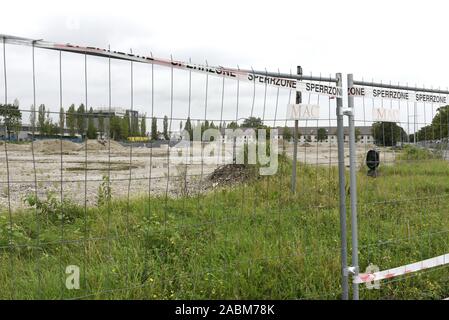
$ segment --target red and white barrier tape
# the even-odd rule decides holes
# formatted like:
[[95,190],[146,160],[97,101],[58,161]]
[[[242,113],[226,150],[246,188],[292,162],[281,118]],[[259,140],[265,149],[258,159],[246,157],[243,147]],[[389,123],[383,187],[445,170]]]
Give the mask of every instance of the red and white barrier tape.
[[437,257],[432,258],[418,262],[395,268],[377,272],[373,273],[364,273],[360,274],[354,278],[353,283],[359,284],[362,283],[366,283],[388,279],[428,269],[449,264],[449,254],[445,254]]
[[273,86],[277,88],[293,90],[306,92],[311,94],[324,95],[331,97],[342,97],[343,92],[341,88],[334,85],[305,81],[281,77],[272,76],[259,73],[231,68],[208,66],[189,63],[169,59],[165,59],[135,55],[131,53],[127,53],[92,47],[88,47],[69,44],[59,44],[46,41],[30,39],[0,34],[0,38],[3,38],[6,43],[22,45],[33,45],[37,48],[56,50],[103,57],[151,64],[204,73],[234,79],[244,80],[258,84]]

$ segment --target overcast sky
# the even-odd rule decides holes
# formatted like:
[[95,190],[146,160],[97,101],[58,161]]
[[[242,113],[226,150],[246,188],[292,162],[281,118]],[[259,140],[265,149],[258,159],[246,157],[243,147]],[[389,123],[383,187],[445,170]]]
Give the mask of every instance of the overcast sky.
[[[94,46],[104,48],[110,45],[113,50],[130,51],[144,55],[152,54],[157,57],[185,60],[191,58],[193,63],[217,65],[275,71],[288,72],[300,64],[306,73],[329,75],[337,72],[352,73],[359,79],[405,83],[447,88],[448,80],[447,1],[323,1],[259,1],[147,1],[15,1],[2,2],[2,16],[0,20],[0,33],[58,42]],[[22,104],[28,105],[32,102],[30,73],[31,67],[30,48],[15,49],[8,46],[8,100],[18,97]],[[58,56],[56,52],[36,52],[37,104],[45,103],[59,109]],[[83,79],[83,56],[63,55],[64,105],[84,102]],[[107,106],[107,61],[93,58],[89,60],[89,85],[88,104]],[[137,66],[135,70],[134,105],[150,115],[148,88],[151,84],[150,66]],[[116,62],[113,67],[113,105],[122,105],[129,100],[128,64]],[[276,102],[284,110],[288,100],[288,92],[281,92],[278,100],[276,89],[268,89],[266,100],[264,88],[258,88],[256,108],[259,115],[265,103],[266,118],[273,118]],[[160,68],[154,84],[162,89],[155,94],[159,102],[154,113],[160,115],[168,113],[170,72]],[[174,116],[184,117],[187,113],[187,75],[176,74]],[[220,119],[222,79],[214,78],[210,84],[208,116]],[[204,79],[197,78],[198,85],[194,85],[191,111],[199,117],[204,116]],[[235,117],[235,83],[226,83],[223,119]],[[251,89],[242,84],[242,112],[247,114],[251,104]]]

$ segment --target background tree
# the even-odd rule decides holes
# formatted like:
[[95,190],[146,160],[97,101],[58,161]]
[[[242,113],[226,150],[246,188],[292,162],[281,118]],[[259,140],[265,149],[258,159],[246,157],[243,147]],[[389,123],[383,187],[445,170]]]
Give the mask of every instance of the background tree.
[[203,124],[198,120],[197,119],[196,123],[192,123],[192,134],[191,139],[192,141],[199,138],[200,140],[202,139],[202,135],[200,134],[200,137],[195,137],[194,134],[198,127],[201,134],[201,132]]
[[418,129],[416,137],[417,141],[417,142],[422,141],[427,141],[432,140],[433,131],[434,127],[433,128],[432,124],[428,124],[430,125],[423,126],[419,131]]
[[231,129],[235,129],[239,127],[238,123],[234,121],[230,122],[227,126],[227,128]]
[[317,132],[317,139],[320,143],[321,142],[327,139],[328,136],[327,131],[325,128],[319,128]]
[[[270,134],[271,130],[268,126],[264,125],[261,119],[262,118],[250,117],[244,120],[241,126],[243,128],[263,129],[267,130],[266,131],[266,137],[265,137],[268,141],[270,138]],[[256,132],[256,137],[258,137],[259,133],[257,129]]]
[[53,122],[50,117],[49,120],[47,122],[47,135],[54,136],[59,134],[60,132],[60,128],[57,123],[53,123]]
[[165,114],[163,121],[163,135],[165,140],[169,140],[168,127],[168,118]]
[[[209,123],[209,122],[207,119],[204,124],[203,124],[201,128],[202,128],[202,135],[206,130],[211,129],[217,129],[214,123],[213,122],[213,121]],[[210,139],[210,141],[214,141],[214,136],[211,136]]]
[[188,132],[190,139],[191,142],[193,139],[193,130],[191,122],[190,117],[188,117],[185,124],[184,129],[184,130]]
[[292,137],[292,133],[289,127],[285,126],[284,125],[283,132],[283,140],[288,142],[289,141],[290,141]]
[[80,104],[80,105],[77,110],[76,115],[76,126],[79,134],[83,136],[85,134],[86,124],[85,117],[86,119],[86,110],[84,104]]
[[204,123],[202,123],[201,128],[202,130],[201,131],[202,133],[209,129],[210,127],[209,121],[207,120],[206,119]]
[[7,136],[8,140],[10,140],[11,135],[12,131],[17,133],[20,128],[21,124],[22,114],[20,110],[18,105],[14,104],[13,105],[9,104],[0,105],[0,123],[3,122]]
[[152,118],[151,127],[151,140],[155,141],[158,140],[157,122],[157,118],[155,117]]
[[88,119],[87,138],[90,139],[96,139],[97,137],[97,131],[94,123],[93,114],[93,109],[92,106],[89,110]]
[[100,139],[103,139],[103,136],[105,131],[104,114],[103,116],[101,109],[98,115],[98,130],[100,134]]
[[249,117],[244,120],[241,126],[241,127],[250,128],[259,128],[263,127],[263,124],[261,118],[251,117]]
[[392,122],[375,122],[372,126],[373,136],[376,144],[383,146],[394,146],[401,141],[405,141],[407,136],[403,128]]
[[44,104],[42,104],[39,106],[38,113],[38,124],[39,130],[41,135],[45,135],[47,134],[46,123],[46,108]]
[[118,140],[119,140],[121,136],[121,121],[120,117],[116,116],[117,115],[112,115],[111,119],[110,117],[110,120],[109,131],[110,129],[109,136],[113,138],[111,139]]
[[361,136],[361,132],[359,128],[355,128],[355,136],[356,142],[359,142]]
[[141,119],[140,131],[140,135],[143,137],[147,136],[146,135],[146,113]]
[[41,104],[39,107],[38,112],[38,125],[40,134],[44,136],[50,136],[59,134],[61,132],[58,123],[53,123],[53,121],[50,115],[50,110],[46,109],[45,105]]
[[35,106],[33,103],[30,107],[30,113],[29,118],[30,124],[33,129],[36,127],[36,113]]
[[127,138],[131,136],[136,137],[140,135],[139,124],[139,120],[138,116],[136,116],[134,112],[127,111],[125,115],[125,117],[128,117],[129,131]]
[[121,139],[127,139],[130,135],[130,118],[128,113],[126,113],[124,117],[121,120]]
[[51,136],[56,135],[60,132],[57,124],[53,123],[53,121],[50,114],[50,110],[48,109],[46,112],[45,117],[44,134],[48,136]]
[[11,120],[12,121],[11,126],[12,130],[16,135],[18,140],[18,134],[21,128],[22,123],[21,122],[22,118],[22,114],[20,110],[19,104],[19,100],[16,98],[15,97],[13,104],[14,107],[16,111],[13,112],[13,116]]
[[66,124],[69,130],[70,137],[71,136],[75,136],[76,130],[75,131],[76,125],[76,113],[75,106],[73,103],[69,108],[67,113],[66,116]]
[[[417,131],[416,136],[416,140],[420,141],[439,140],[443,138],[447,138],[449,136],[448,132],[449,122],[449,106],[444,106],[437,109],[437,112],[432,120],[431,124],[423,127]],[[412,135],[410,142],[414,139],[414,135]]]
[[59,119],[59,127],[61,131],[62,136],[64,133],[65,117],[65,112],[63,107],[60,108]]

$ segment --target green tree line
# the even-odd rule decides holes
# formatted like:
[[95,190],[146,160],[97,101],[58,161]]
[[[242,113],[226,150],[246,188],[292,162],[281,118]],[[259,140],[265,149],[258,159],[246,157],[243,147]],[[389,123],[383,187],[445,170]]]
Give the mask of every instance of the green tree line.
[[[122,116],[113,114],[113,115],[100,111],[95,113],[91,106],[88,111],[83,102],[77,107],[73,104],[70,105],[66,112],[63,107],[60,108],[58,116],[52,117],[50,111],[45,104],[40,104],[37,108],[33,105],[30,106],[30,113],[29,118],[31,129],[42,136],[53,136],[63,134],[67,130],[70,136],[74,137],[78,134],[84,138],[93,139],[98,137],[102,138],[107,134],[112,138],[116,140],[124,140],[130,137],[143,137],[147,136],[146,121],[145,116],[136,116],[131,119],[129,111]],[[9,139],[14,133],[17,134],[20,130],[22,126],[22,113],[20,110],[17,98],[13,104],[0,104],[0,126],[4,129],[6,138]],[[168,136],[167,128],[165,128],[166,121],[164,121],[164,135]]]
[[[448,106],[444,106],[437,109],[437,112],[433,118],[431,124],[427,125],[423,127],[417,131],[416,136],[417,141],[421,141],[438,140],[449,137],[449,104]],[[414,136],[412,133],[411,140],[413,140]]]

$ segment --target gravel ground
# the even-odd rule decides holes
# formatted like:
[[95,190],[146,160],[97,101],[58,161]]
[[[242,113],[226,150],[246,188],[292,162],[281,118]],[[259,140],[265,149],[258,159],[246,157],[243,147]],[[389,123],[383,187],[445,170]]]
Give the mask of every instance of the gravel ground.
[[[62,196],[80,204],[96,205],[99,186],[110,170],[110,183],[113,197],[129,196],[133,197],[144,194],[178,196],[189,195],[207,191],[217,185],[208,178],[219,165],[200,161],[202,156],[194,156],[190,164],[176,164],[173,160],[179,153],[173,148],[169,156],[167,147],[152,148],[129,148],[123,147],[117,143],[111,143],[109,153],[109,145],[95,141],[88,141],[86,153],[85,144],[79,144],[64,142],[61,156],[61,142],[55,141],[41,141],[33,143],[34,153],[34,162],[30,144],[7,144],[7,158],[4,145],[0,144],[0,209],[7,209],[10,203],[12,211],[25,206],[24,199],[37,190],[38,197],[45,198],[51,193],[60,200],[62,189]],[[298,162],[321,165],[338,165],[336,145],[320,144],[300,145],[298,149]],[[382,163],[392,163],[395,158],[394,153],[380,150]],[[358,145],[358,164],[362,165],[368,146]],[[285,149],[287,156],[292,157],[292,145],[287,145]],[[349,165],[349,156],[345,160]],[[349,154],[347,147],[344,154]],[[199,150],[195,149],[201,155],[200,146]]]

